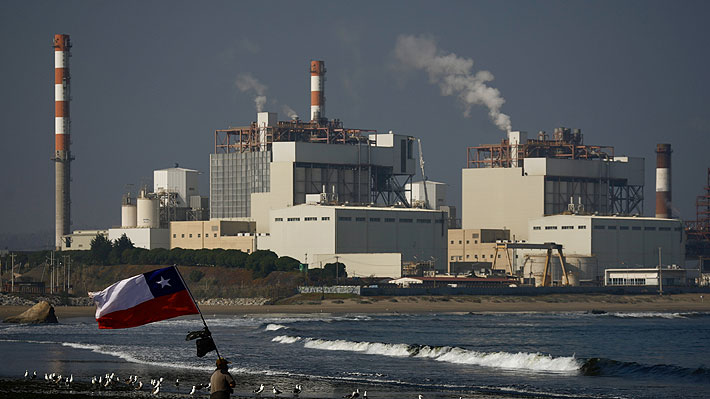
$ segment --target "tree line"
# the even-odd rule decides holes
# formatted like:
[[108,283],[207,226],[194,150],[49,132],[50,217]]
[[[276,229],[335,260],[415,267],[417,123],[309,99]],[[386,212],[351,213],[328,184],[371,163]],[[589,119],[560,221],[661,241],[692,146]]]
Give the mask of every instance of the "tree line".
[[[137,248],[125,234],[112,242],[105,235],[98,234],[91,242],[91,249],[87,251],[68,251],[56,252],[57,261],[62,262],[64,255],[69,255],[73,264],[113,266],[111,265],[171,265],[238,268],[246,269],[252,271],[253,278],[264,278],[274,271],[293,272],[301,270],[301,263],[296,259],[286,256],[279,256],[271,250],[259,250],[249,253],[232,249],[186,249],[178,248],[168,249],[158,248],[149,250],[142,248]],[[345,279],[347,275],[344,263],[330,263],[325,265],[323,269],[310,269],[307,276],[311,283],[327,283],[335,281],[337,275],[339,279]],[[37,265],[48,262],[51,251],[19,252],[15,260],[18,265],[22,264]],[[3,264],[7,263],[3,258]]]

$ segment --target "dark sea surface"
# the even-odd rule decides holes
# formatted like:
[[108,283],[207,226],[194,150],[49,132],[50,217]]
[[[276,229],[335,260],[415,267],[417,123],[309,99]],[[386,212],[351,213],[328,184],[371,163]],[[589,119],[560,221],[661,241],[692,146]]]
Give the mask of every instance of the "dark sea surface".
[[[710,313],[623,313],[591,314],[572,312],[568,313],[506,313],[398,315],[206,316],[222,356],[232,360],[232,373],[240,375],[236,393],[247,397],[256,383],[276,384],[288,392],[292,383],[303,382],[305,388],[301,397],[341,397],[350,390],[368,391],[368,397],[416,398],[419,393],[426,398],[486,397],[490,398],[542,397],[559,398],[710,398]],[[198,318],[185,317],[125,330],[98,330],[95,321],[87,318],[68,319],[57,325],[0,325],[0,377],[21,379],[25,370],[37,370],[41,380],[44,373],[73,374],[75,380],[88,381],[91,376],[114,372],[123,378],[135,374],[146,380],[163,376],[170,381],[179,377],[183,382],[182,388],[166,385],[165,391],[186,392],[184,387],[199,382],[206,382],[213,367],[214,354],[197,359],[193,341],[185,341],[186,332],[202,328]]]

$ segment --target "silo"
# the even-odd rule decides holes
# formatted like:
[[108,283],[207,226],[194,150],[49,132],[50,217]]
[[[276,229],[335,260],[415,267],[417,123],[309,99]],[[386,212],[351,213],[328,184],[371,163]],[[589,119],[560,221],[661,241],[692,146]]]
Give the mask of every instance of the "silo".
[[124,228],[133,228],[137,227],[137,209],[136,204],[127,203],[122,205],[121,214],[121,226]]
[[143,190],[140,197],[137,200],[137,227],[142,228],[158,228],[159,224],[159,203],[157,198],[153,196],[148,196]]

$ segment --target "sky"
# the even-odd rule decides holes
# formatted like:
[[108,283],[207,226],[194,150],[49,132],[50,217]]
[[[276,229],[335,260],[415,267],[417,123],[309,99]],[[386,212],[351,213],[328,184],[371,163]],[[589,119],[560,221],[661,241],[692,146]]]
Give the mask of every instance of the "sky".
[[[448,202],[461,208],[461,169],[466,166],[467,147],[500,142],[506,135],[491,114],[509,116],[511,129],[533,133],[561,126],[582,129],[585,144],[615,146],[615,154],[646,158],[644,214],[655,213],[655,147],[658,142],[672,144],[673,206],[678,217],[695,220],[695,198],[703,191],[710,162],[710,51],[710,29],[706,19],[710,12],[710,3],[699,1],[300,1],[205,1],[6,1],[0,2],[0,34],[4,39],[0,71],[4,81],[0,93],[0,201],[0,235],[34,233],[54,230],[54,75],[53,34],[71,34],[72,146],[72,230],[119,226],[121,196],[127,189],[152,184],[152,171],[176,165],[200,170],[200,194],[209,195],[209,154],[214,151],[214,130],[248,124],[256,119],[255,95],[265,95],[264,110],[278,112],[281,120],[288,119],[284,112],[287,106],[307,120],[310,102],[309,60],[326,61],[326,116],[342,120],[346,127],[392,131],[421,138],[428,178],[449,184]],[[415,44],[402,56],[402,40]],[[243,84],[245,78],[255,83],[256,91]],[[440,63],[449,60],[455,71]],[[446,78],[456,71],[454,83]]]

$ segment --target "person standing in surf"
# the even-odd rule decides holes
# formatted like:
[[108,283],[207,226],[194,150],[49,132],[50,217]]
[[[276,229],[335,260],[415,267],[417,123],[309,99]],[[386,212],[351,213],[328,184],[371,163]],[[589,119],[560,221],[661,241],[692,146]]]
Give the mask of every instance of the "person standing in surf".
[[212,375],[210,381],[211,385],[210,394],[210,399],[229,399],[234,387],[236,386],[235,380],[228,371],[228,365],[230,362],[221,357],[216,360],[216,369]]

